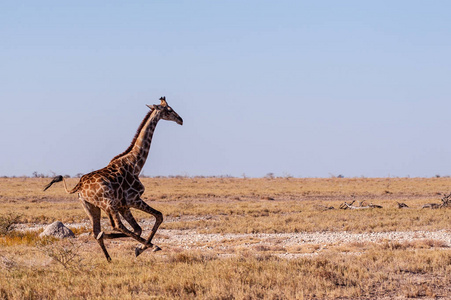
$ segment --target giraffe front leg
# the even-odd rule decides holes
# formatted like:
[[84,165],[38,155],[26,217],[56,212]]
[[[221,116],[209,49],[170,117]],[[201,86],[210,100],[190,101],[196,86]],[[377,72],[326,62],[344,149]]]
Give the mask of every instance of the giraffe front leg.
[[139,201],[135,201],[132,206],[133,208],[141,210],[150,214],[154,216],[156,220],[154,224],[148,239],[147,239],[146,243],[141,246],[142,247],[138,246],[135,250],[135,256],[138,256],[148,248],[151,247],[153,252],[155,252],[161,250],[161,248],[156,245],[152,244],[152,240],[156,232],[163,221],[163,214],[160,212],[154,209],[148,205],[143,200],[139,199],[137,200]]

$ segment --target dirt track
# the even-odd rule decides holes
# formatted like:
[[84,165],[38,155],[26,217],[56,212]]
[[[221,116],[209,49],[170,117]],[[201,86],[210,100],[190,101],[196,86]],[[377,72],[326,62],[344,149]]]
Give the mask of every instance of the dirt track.
[[288,246],[307,244],[317,244],[321,245],[336,244],[342,244],[360,242],[371,242],[376,243],[390,241],[405,242],[428,239],[440,241],[451,247],[451,232],[447,231],[441,231],[429,232],[425,231],[407,232],[389,232],[367,233],[331,232],[299,233],[283,233],[269,234],[265,233],[251,234],[200,234],[190,230],[160,230],[160,234],[163,238],[164,242],[184,244],[188,247],[194,247],[211,243],[225,243],[233,241],[237,244],[239,240],[243,241],[243,245],[250,244],[260,244]]
[[[160,229],[155,237],[154,242],[162,246],[169,246],[180,247],[186,249],[205,249],[226,250],[231,247],[236,247],[275,246],[284,247],[309,245],[318,245],[322,248],[331,245],[336,245],[368,242],[373,243],[396,242],[402,243],[423,240],[431,240],[439,242],[445,247],[451,247],[451,231],[447,230],[435,231],[410,231],[388,232],[360,233],[353,233],[344,231],[340,232],[312,232],[290,233],[275,233],[235,234],[229,233],[221,234],[199,233],[194,230],[176,230]],[[44,227],[44,225],[36,225],[22,224],[15,227],[19,230],[37,230]],[[147,236],[152,224],[145,222],[140,224],[144,231],[142,236]],[[76,224],[65,224],[69,227],[89,227],[89,223],[78,223]]]

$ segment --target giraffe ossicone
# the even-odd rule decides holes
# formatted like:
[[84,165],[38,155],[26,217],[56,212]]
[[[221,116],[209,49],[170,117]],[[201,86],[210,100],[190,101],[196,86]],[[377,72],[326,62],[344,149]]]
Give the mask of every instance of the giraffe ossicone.
[[[165,97],[160,97],[160,105],[147,105],[150,109],[142,121],[129,147],[122,153],[114,157],[107,166],[82,176],[76,186],[70,190],[67,187],[65,179],[61,176],[57,176],[45,187],[44,191],[57,182],[63,181],[66,192],[71,194],[77,192],[81,202],[92,223],[92,230],[95,239],[99,244],[107,260],[112,261],[104,244],[104,239],[112,239],[130,236],[142,244],[135,249],[135,256],[139,255],[149,247],[154,252],[162,249],[156,245],[152,244],[152,240],[163,219],[162,213],[151,207],[140,198],[145,189],[138,177],[147,159],[154,131],[159,120],[173,121],[183,126],[183,120],[168,104]],[[130,208],[137,209],[149,213],[155,217],[155,222],[147,240],[141,237],[142,230],[132,214]],[[101,210],[106,213],[115,232],[107,233],[101,230]],[[132,232],[123,225],[120,215],[134,228]]]

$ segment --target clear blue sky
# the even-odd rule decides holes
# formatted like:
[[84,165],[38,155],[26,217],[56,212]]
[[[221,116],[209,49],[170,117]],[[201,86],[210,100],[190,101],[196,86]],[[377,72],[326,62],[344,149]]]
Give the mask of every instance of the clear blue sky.
[[184,126],[162,120],[157,127],[149,158],[144,169],[144,175],[224,175],[261,177],[272,171],[276,176],[325,177],[332,175],[380,177],[451,175],[451,1],[262,1],[0,1],[0,137],[0,175],[30,175],[35,171],[46,174],[70,174],[85,173],[104,167],[114,156],[127,148],[148,108],[144,104],[156,104],[160,96],[166,96],[169,103],[184,119]]

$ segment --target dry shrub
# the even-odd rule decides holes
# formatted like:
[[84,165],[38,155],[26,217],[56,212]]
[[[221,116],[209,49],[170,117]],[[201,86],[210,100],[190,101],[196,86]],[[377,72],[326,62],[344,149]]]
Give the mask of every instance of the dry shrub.
[[[10,270],[16,268],[17,268],[18,265],[17,262],[10,258],[0,255],[0,265],[2,269]],[[0,297],[0,299],[4,299],[2,298]]]
[[40,231],[11,231],[11,232],[3,237],[0,237],[0,245],[5,246],[11,246],[22,245],[35,246],[38,241],[40,240],[39,235]]
[[429,239],[422,239],[418,240],[406,241],[401,242],[397,241],[386,241],[383,243],[375,247],[377,247],[384,250],[406,250],[410,248],[411,249],[419,249],[442,248],[447,248],[449,247],[447,243],[443,241],[439,240]]
[[419,244],[419,248],[448,248],[449,246],[445,241],[430,239],[425,239],[415,242]]
[[55,239],[44,238],[39,241],[36,247],[54,261],[62,266],[66,269],[74,271],[82,270],[85,265],[83,263],[83,259],[79,252],[80,246],[81,248],[81,243],[77,242],[73,239],[66,239],[59,241],[55,241]]
[[0,236],[5,235],[6,235],[12,231],[15,224],[18,224],[21,218],[21,215],[17,215],[12,213],[11,213],[1,216],[0,217]]
[[85,226],[77,227],[73,227],[69,226],[69,228],[75,235],[76,236],[77,236],[84,233],[91,233],[91,229],[89,227]]
[[405,297],[410,298],[422,298],[426,297],[431,298],[437,298],[437,296],[429,285],[430,284],[424,283],[420,283],[418,284],[412,285],[407,288],[405,292]]
[[270,251],[270,247],[266,245],[257,245],[252,248],[256,251],[262,252],[266,251]]
[[252,247],[254,251],[263,252],[270,252],[268,251],[275,252],[287,252],[287,250],[284,246],[280,245],[267,245],[259,244],[261,245],[256,245]]
[[380,248],[384,250],[392,250],[390,251],[397,250],[405,250],[410,247],[411,247],[411,244],[408,242],[402,242],[404,243],[397,241],[386,241],[381,244],[380,243]]
[[183,252],[173,253],[169,255],[168,254],[167,261],[170,263],[182,263],[186,264],[203,263],[213,260],[217,259],[218,258],[210,253],[195,252],[181,251]]
[[350,247],[357,248],[364,248],[368,247],[369,243],[367,242],[355,241],[353,242],[352,242],[348,244]]

